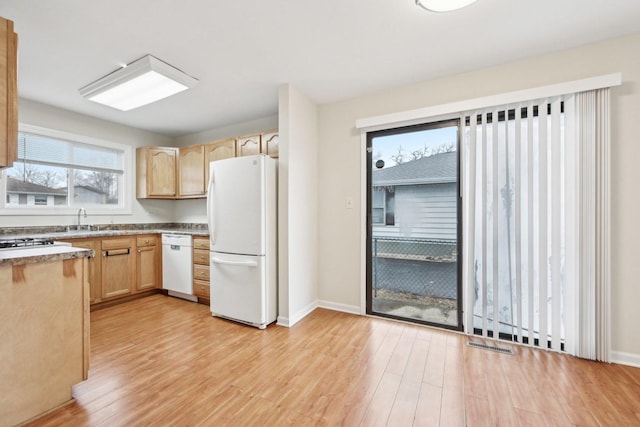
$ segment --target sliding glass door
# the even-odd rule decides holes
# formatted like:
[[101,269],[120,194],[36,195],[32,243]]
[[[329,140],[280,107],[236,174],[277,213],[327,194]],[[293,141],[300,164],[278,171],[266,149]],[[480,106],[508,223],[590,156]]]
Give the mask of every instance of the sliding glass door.
[[371,314],[452,328],[461,329],[460,241],[459,146],[459,120],[453,120],[367,133],[367,312]]

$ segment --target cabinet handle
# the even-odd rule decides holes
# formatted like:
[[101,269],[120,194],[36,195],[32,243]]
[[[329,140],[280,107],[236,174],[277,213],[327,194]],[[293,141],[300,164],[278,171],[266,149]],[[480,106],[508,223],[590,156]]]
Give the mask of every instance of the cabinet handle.
[[146,244],[149,244],[149,240],[147,238],[145,241]]
[[112,256],[129,255],[130,251],[130,248],[125,248],[127,249],[118,249],[114,250],[106,251],[104,256]]
[[141,253],[141,250],[139,249],[136,251],[139,253]]

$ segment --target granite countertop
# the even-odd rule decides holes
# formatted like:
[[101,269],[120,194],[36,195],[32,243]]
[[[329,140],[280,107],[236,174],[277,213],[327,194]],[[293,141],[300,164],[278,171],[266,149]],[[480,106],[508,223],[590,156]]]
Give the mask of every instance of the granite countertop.
[[139,223],[137,224],[100,224],[91,226],[91,229],[74,230],[70,230],[65,226],[45,226],[23,227],[0,227],[0,239],[8,238],[44,238],[58,240],[64,240],[76,238],[108,237],[115,236],[143,234],[160,234],[164,233],[185,234],[197,236],[207,236],[208,232],[206,224],[174,223]]
[[42,238],[58,240],[65,240],[77,238],[109,237],[116,236],[147,234],[183,234],[195,236],[204,236],[208,235],[208,230],[188,229],[157,228],[159,229],[136,229],[96,230],[80,230],[60,231],[40,233],[18,234],[2,237],[7,238]]
[[[116,225],[108,224],[95,226],[90,230],[67,230],[65,226],[17,227],[0,227],[0,239],[27,238],[40,238],[66,241],[71,239],[108,237],[129,235],[170,233],[175,234],[185,234],[195,236],[208,236],[208,231],[205,224],[167,223],[157,223],[153,224],[122,224]],[[18,265],[38,262],[53,261],[71,258],[91,257],[95,255],[92,250],[67,246],[53,246],[0,250],[0,266],[9,265]]]
[[95,255],[93,250],[80,248],[76,248],[69,246],[39,246],[25,248],[7,249],[0,251],[0,267],[10,265],[20,265],[43,262],[48,262],[74,258],[92,257]]

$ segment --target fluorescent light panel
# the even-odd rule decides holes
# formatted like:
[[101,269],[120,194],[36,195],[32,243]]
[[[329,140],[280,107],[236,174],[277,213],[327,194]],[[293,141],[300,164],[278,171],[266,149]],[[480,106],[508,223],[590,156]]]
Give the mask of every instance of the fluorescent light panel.
[[478,0],[416,0],[416,4],[425,9],[436,12],[446,12],[455,10],[460,9],[473,3]]
[[109,106],[123,111],[127,111],[165,98],[195,86],[197,80],[174,67],[150,55],[147,55],[80,89],[81,95],[89,100]]

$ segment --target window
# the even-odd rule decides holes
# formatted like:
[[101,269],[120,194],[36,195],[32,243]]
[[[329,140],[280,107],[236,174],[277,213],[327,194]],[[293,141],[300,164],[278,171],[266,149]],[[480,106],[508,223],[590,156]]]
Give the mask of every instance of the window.
[[34,198],[34,204],[37,205],[47,205],[48,203],[48,197],[44,195],[35,195]]
[[385,193],[382,189],[378,188],[374,188],[372,195],[372,220],[374,224],[383,224],[385,216],[384,213],[385,197]]
[[388,225],[395,225],[395,204],[394,187],[374,187],[372,194],[372,220],[373,224]]
[[81,207],[92,207],[112,211],[125,208],[130,204],[125,201],[125,181],[129,181],[131,147],[45,129],[22,125],[18,135],[18,159],[13,165],[2,172],[0,190],[6,194],[0,200],[4,201],[3,214],[15,214],[16,210],[30,211],[53,210],[61,213]]

